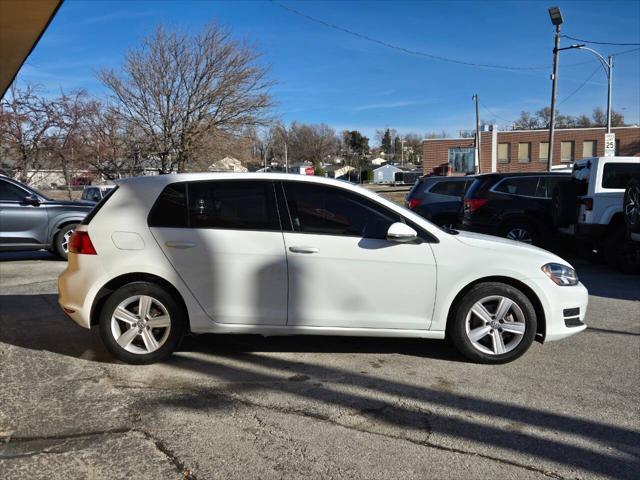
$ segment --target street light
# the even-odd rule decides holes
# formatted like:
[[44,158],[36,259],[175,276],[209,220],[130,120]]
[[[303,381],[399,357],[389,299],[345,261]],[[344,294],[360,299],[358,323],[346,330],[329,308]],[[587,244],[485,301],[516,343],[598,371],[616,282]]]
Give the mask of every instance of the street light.
[[555,46],[553,51],[554,55],[554,61],[552,79],[552,92],[551,103],[550,122],[549,139],[548,166],[548,171],[552,171],[553,159],[553,144],[555,128],[555,111],[558,69],[558,55],[560,44],[560,31],[563,18],[559,7],[550,7],[549,12],[551,23],[556,27],[555,40]]
[[608,79],[607,111],[607,133],[611,133],[611,114],[612,92],[612,80],[613,58],[612,54],[608,56],[608,62],[601,54],[595,50],[585,46],[584,44],[575,44],[561,50],[570,49],[577,49],[586,50],[596,55],[602,66]]

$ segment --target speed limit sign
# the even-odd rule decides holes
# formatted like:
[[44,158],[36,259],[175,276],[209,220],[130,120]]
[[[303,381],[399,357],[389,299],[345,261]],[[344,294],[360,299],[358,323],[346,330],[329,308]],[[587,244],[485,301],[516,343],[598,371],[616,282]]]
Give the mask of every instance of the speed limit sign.
[[606,133],[605,136],[604,151],[604,155],[607,157],[611,157],[615,155],[615,145],[616,147],[615,134],[613,133]]

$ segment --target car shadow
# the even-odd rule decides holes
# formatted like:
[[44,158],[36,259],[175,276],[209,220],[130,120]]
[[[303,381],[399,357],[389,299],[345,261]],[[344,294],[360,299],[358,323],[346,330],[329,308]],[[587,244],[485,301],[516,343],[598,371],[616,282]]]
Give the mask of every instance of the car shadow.
[[596,265],[582,259],[571,259],[570,262],[576,269],[580,280],[588,290],[590,295],[607,298],[636,301],[640,301],[640,275],[626,274],[618,272],[605,265]]

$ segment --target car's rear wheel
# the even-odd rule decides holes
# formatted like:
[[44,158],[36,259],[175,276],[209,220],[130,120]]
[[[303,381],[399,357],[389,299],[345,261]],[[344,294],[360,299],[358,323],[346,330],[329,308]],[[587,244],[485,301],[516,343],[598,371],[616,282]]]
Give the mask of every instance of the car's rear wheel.
[[630,233],[640,233],[640,177],[631,179],[625,191],[623,207],[624,211],[624,217],[627,228]]
[[179,345],[184,335],[186,322],[185,313],[174,297],[159,285],[148,282],[133,282],[118,289],[107,299],[100,313],[99,322],[100,334],[105,345],[112,354],[124,362],[135,364],[150,364],[167,358]]
[[63,227],[57,233],[54,238],[53,252],[60,257],[65,260],[68,258],[69,244],[71,236],[77,225],[78,224],[71,224]]
[[503,236],[506,238],[517,241],[533,245],[538,243],[538,235],[536,230],[529,224],[525,222],[508,223],[503,229]]
[[454,308],[448,327],[448,335],[460,353],[469,359],[479,363],[496,364],[509,362],[519,357],[529,348],[535,337],[537,326],[537,320],[535,310],[530,300],[519,290],[509,285],[495,282],[477,284],[467,292]]

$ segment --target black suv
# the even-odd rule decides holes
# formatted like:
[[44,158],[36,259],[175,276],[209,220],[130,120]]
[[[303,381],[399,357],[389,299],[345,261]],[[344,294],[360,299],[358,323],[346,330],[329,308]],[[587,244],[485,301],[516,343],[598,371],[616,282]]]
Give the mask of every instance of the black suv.
[[0,251],[21,251],[47,249],[65,259],[67,258],[69,238],[75,228],[94,207],[96,203],[73,201],[61,201],[51,199],[36,190],[0,174]]
[[454,229],[458,226],[460,211],[462,207],[462,197],[473,181],[475,177],[470,176],[462,177],[440,176],[425,176],[417,180],[405,199],[405,206],[439,226],[449,229]]
[[509,238],[515,240],[538,245],[544,243],[554,231],[551,213],[551,195],[558,182],[571,182],[571,174],[544,172],[542,173],[516,173],[504,174],[496,173],[479,175],[466,192],[461,219],[462,228],[466,230]]

